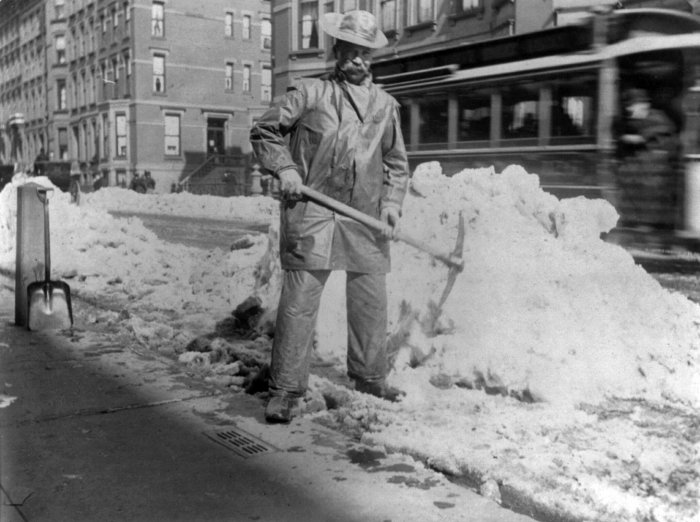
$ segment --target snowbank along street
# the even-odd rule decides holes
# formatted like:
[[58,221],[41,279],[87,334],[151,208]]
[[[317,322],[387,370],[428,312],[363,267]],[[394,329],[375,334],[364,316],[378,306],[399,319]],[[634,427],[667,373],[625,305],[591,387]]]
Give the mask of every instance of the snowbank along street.
[[[466,222],[465,266],[441,311],[435,309],[446,282],[448,267],[409,246],[394,242],[389,286],[390,338],[395,357],[390,382],[407,393],[399,404],[389,403],[348,390],[336,375],[343,375],[346,340],[343,273],[333,273],[324,292],[316,337],[316,363],[326,370],[315,372],[301,414],[358,436],[362,441],[416,457],[435,468],[457,476],[498,502],[515,492],[535,500],[547,512],[596,521],[652,520],[673,522],[700,521],[700,307],[680,294],[667,291],[622,248],[599,239],[618,221],[615,209],[605,201],[580,198],[560,200],[540,189],[538,177],[514,165],[499,173],[488,169],[466,170],[450,178],[443,176],[438,163],[427,163],[415,170],[400,225],[430,243],[448,250],[455,244],[460,213]],[[268,357],[280,278],[278,259],[278,203],[270,198],[221,198],[186,194],[142,195],[119,188],[106,188],[82,197],[80,206],[70,204],[70,196],[55,189],[50,201],[53,277],[67,281],[78,297],[100,303],[105,311],[89,320],[109,322],[146,348],[171,356],[208,379],[239,394]],[[162,241],[137,218],[112,217],[109,210],[267,223],[270,230],[207,250]],[[0,193],[0,268],[7,274],[15,269],[16,187],[27,180],[17,178]],[[250,418],[240,418],[240,427],[261,436],[268,427]],[[47,178],[32,178],[36,183],[49,184]]]

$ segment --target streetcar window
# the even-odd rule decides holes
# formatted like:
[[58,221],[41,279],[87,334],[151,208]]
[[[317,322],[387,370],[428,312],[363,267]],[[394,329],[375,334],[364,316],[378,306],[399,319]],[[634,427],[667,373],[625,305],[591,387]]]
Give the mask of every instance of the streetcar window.
[[446,94],[435,96],[428,96],[415,100],[418,105],[419,121],[419,148],[423,150],[434,148],[438,148],[437,143],[444,147],[447,147],[448,109],[448,103]]
[[503,139],[507,140],[514,139],[536,139],[538,135],[539,119],[539,84],[520,84],[504,89],[502,96],[502,111],[501,118]]
[[491,93],[485,90],[475,90],[466,94],[457,96],[457,106],[458,110],[457,117],[457,138],[459,142],[487,141],[490,139],[491,117]]
[[[597,81],[594,73],[587,73],[570,79],[560,79],[551,84],[552,97],[551,128],[552,143],[557,143],[577,141],[595,141],[595,116],[597,104]],[[571,140],[576,137],[587,138],[583,140]]]

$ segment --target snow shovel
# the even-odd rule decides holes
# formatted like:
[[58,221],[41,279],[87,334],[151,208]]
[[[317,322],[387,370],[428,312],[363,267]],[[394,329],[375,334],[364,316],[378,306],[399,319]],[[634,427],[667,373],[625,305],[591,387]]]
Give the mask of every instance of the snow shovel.
[[41,281],[36,281],[29,284],[27,289],[28,297],[28,319],[27,326],[29,330],[41,330],[62,329],[71,327],[73,323],[72,309],[69,285],[62,281],[52,281],[50,277],[50,240],[49,221],[48,198],[47,191],[53,189],[39,188],[37,192],[39,198],[43,204],[44,218],[45,279]]
[[[457,242],[457,248],[452,252],[446,252],[438,250],[425,242],[399,229],[394,229],[392,239],[404,242],[430,255],[446,264],[450,269],[448,283],[450,290],[457,274],[463,270],[464,262],[462,258],[462,251],[464,236],[464,221],[460,213],[460,227]],[[332,210],[336,211],[366,225],[375,230],[382,232],[386,231],[388,225],[377,219],[340,202],[313,189],[302,185],[301,194]],[[444,296],[441,300],[441,307],[447,292],[443,292]]]

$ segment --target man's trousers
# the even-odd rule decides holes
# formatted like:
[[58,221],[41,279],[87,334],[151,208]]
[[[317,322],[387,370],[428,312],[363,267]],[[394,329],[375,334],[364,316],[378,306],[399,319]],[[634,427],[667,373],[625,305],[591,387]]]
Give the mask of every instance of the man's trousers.
[[[323,288],[330,274],[329,270],[285,270],[283,278],[283,285],[278,309],[272,354],[270,387],[272,395],[289,395],[295,397],[302,397],[307,389],[310,364],[319,306]],[[347,362],[348,376],[357,381],[370,383],[383,381],[388,373],[387,352],[387,308],[386,275],[347,272],[346,295],[348,331]]]

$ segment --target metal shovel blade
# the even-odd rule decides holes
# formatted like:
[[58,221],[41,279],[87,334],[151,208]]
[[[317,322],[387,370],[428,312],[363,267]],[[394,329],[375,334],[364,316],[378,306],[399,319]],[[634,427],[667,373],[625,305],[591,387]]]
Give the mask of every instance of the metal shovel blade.
[[72,309],[69,285],[65,282],[44,280],[31,283],[27,287],[28,297],[28,321],[27,326],[30,331],[49,330],[70,328],[73,324]]

